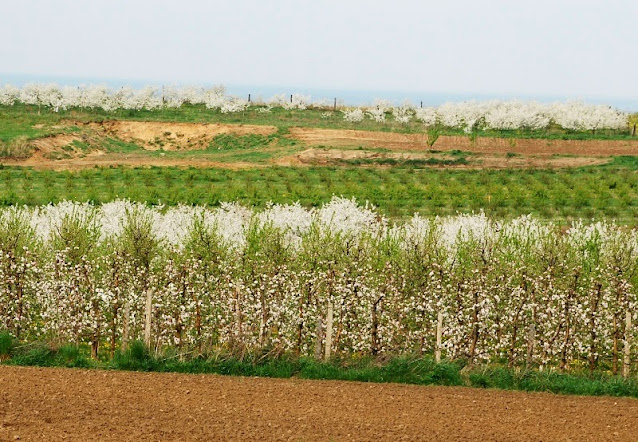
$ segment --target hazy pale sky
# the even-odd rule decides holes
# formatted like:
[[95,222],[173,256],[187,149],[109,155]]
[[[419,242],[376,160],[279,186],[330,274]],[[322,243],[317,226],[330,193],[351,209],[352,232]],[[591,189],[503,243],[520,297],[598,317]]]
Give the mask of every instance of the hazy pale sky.
[[638,0],[459,0],[455,1],[365,0],[284,0],[262,1],[238,0],[199,1],[133,0],[3,0],[0,33],[0,73],[148,80],[170,83],[214,83],[350,89],[555,95],[638,97]]

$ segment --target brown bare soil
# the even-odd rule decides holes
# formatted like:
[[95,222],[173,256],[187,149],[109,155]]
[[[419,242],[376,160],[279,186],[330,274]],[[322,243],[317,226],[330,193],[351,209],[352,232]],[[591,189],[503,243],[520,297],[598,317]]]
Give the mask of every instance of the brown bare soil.
[[[447,154],[436,154],[425,152],[404,151],[398,152],[388,152],[340,149],[327,149],[311,148],[295,154],[275,159],[276,164],[286,166],[344,165],[353,160],[376,160],[391,159],[399,161],[406,160],[426,160],[430,159],[443,160],[455,160],[454,156]],[[505,155],[487,154],[476,154],[467,158],[468,163],[464,164],[441,165],[440,167],[465,169],[476,168],[502,169],[507,168],[541,168],[546,169],[600,165],[609,162],[609,158],[601,157],[552,157],[544,155],[528,156],[523,155],[510,157]],[[369,166],[376,166],[373,162]]]
[[267,164],[263,164],[244,162],[229,162],[213,161],[203,158],[177,158],[149,157],[148,155],[132,153],[124,154],[106,153],[102,151],[95,151],[81,157],[75,157],[53,160],[37,154],[25,160],[5,160],[1,163],[8,166],[17,166],[30,167],[37,170],[53,170],[57,171],[70,170],[78,170],[97,167],[121,166],[126,167],[172,167],[187,168],[191,167],[200,168],[215,168],[236,170],[241,169],[267,167]]
[[73,134],[61,134],[40,138],[35,140],[31,143],[37,152],[43,155],[63,149],[71,145],[75,141],[81,138]]
[[[472,169],[536,168],[549,169],[598,165],[608,163],[612,155],[638,155],[638,140],[594,140],[584,141],[566,140],[510,139],[479,137],[472,141],[467,137],[440,136],[432,147],[427,145],[427,134],[407,134],[383,132],[308,128],[291,128],[288,136],[297,140],[309,149],[294,153],[283,150],[269,161],[224,161],[218,154],[159,158],[148,151],[187,151],[207,148],[215,137],[221,134],[246,135],[270,135],[277,131],[275,126],[134,121],[113,120],[102,122],[89,122],[67,121],[64,126],[55,126],[61,130],[72,125],[81,127],[78,133],[51,135],[32,141],[33,153],[30,158],[17,160],[4,159],[1,164],[56,170],[71,170],[96,167],[121,166],[129,167],[162,166],[239,169],[272,165],[293,166],[334,165],[368,167],[392,167],[378,160],[393,159],[398,161],[436,159],[441,161],[432,163],[428,167]],[[134,143],[143,149],[122,153],[109,151],[107,137]],[[466,162],[452,162],[459,157],[449,154],[452,150],[467,152]]]
[[528,155],[548,155],[561,154],[600,156],[623,155],[638,155],[638,139],[629,141],[621,140],[554,140],[532,139],[506,139],[500,138],[478,137],[473,141],[468,137],[456,136],[440,136],[431,148],[427,144],[427,134],[406,134],[385,132],[307,128],[290,128],[290,136],[305,143],[310,146],[355,147],[383,148],[397,150],[435,149],[440,151],[459,150],[482,153],[503,154],[510,152]]
[[262,135],[270,135],[278,130],[273,126],[253,125],[185,123],[132,121],[120,121],[114,120],[100,123],[90,123],[91,128],[104,131],[109,135],[125,141],[135,142],[145,149],[150,150],[204,149],[217,136],[222,134],[249,135],[253,134]]
[[115,372],[2,366],[0,370],[0,440],[205,440],[438,440],[465,441],[469,440],[530,441],[635,441],[638,428],[638,401],[632,399],[582,397],[449,387],[426,387],[391,384],[271,379],[172,374]]

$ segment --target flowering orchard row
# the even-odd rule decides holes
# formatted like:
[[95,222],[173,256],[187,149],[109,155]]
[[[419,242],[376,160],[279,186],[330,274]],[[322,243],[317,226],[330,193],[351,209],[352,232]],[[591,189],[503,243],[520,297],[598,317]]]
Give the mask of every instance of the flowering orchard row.
[[[389,116],[398,123],[407,124],[414,120],[421,122],[427,127],[438,125],[470,132],[481,129],[496,130],[542,130],[553,124],[568,130],[583,131],[592,131],[605,129],[622,130],[628,129],[628,114],[604,105],[593,105],[577,102],[545,104],[533,101],[498,101],[447,103],[437,107],[415,108],[409,105],[396,107],[384,100],[377,100],[372,107],[347,109],[342,112],[344,120],[356,124],[367,118],[383,124]],[[120,109],[143,110],[154,110],[164,108],[178,108],[185,104],[202,104],[211,109],[218,109],[223,113],[241,112],[253,105],[258,112],[270,112],[273,107],[289,109],[325,108],[331,104],[326,102],[312,102],[308,96],[294,94],[290,96],[278,95],[265,102],[251,102],[240,98],[228,96],[223,85],[210,88],[192,87],[146,87],[136,90],[128,87],[112,90],[102,86],[70,87],[59,87],[55,85],[30,84],[20,88],[7,85],[0,89],[0,105],[8,106],[17,103],[47,107],[56,112],[72,108],[85,108],[112,111]],[[322,115],[326,118],[334,117],[334,112],[326,112]]]
[[334,198],[319,209],[306,209],[298,205],[273,205],[259,212],[233,203],[214,209],[199,207],[153,208],[123,200],[97,206],[68,202],[36,208],[9,208],[0,210],[0,326],[22,341],[81,342],[91,345],[96,356],[99,351],[113,351],[133,339],[145,339],[153,349],[177,348],[181,351],[271,351],[323,357],[332,355],[429,353],[481,362],[496,361],[554,367],[628,368],[636,352],[632,344],[636,337],[635,316],[637,295],[638,233],[609,223],[575,224],[567,230],[526,217],[497,222],[481,214],[428,219],[416,216],[400,224],[391,224],[371,207],[358,205],[353,200]]

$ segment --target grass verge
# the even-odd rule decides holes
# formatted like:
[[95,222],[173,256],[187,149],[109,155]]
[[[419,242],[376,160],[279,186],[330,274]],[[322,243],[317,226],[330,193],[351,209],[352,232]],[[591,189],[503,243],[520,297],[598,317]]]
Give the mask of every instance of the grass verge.
[[438,364],[430,356],[420,357],[399,357],[382,360],[370,358],[352,359],[334,359],[329,362],[321,362],[308,358],[296,358],[287,356],[267,357],[260,355],[249,355],[243,358],[217,353],[204,357],[182,360],[176,354],[152,355],[141,342],[134,342],[126,352],[116,354],[113,359],[90,360],[88,348],[66,345],[55,349],[42,345],[27,347],[3,346],[4,338],[0,333],[0,355],[4,351],[4,364],[18,366],[63,367],[109,369],[135,371],[270,377],[352,381],[425,385],[462,386],[576,395],[631,397],[638,398],[638,380],[633,378],[625,379],[611,376],[601,372],[593,375],[546,372],[535,370],[517,370],[496,366],[470,368],[453,361],[444,361]]

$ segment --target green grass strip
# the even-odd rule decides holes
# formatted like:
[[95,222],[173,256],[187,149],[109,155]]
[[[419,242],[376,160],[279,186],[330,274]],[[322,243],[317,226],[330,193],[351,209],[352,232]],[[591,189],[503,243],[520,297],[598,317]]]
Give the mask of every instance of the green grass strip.
[[638,381],[634,378],[624,379],[599,372],[592,375],[551,372],[543,372],[536,370],[515,370],[499,366],[479,367],[464,367],[456,362],[444,361],[438,364],[429,356],[391,358],[384,361],[368,357],[359,359],[335,359],[329,362],[321,362],[308,358],[296,358],[288,356],[270,357],[263,355],[249,355],[241,359],[231,355],[215,354],[208,357],[182,359],[176,354],[153,356],[141,342],[134,342],[126,352],[116,354],[114,358],[104,358],[98,361],[90,360],[88,348],[69,345],[54,349],[44,345],[37,345],[18,348],[12,347],[9,338],[5,339],[0,334],[0,357],[6,365],[53,367],[108,369],[132,371],[189,373],[194,374],[218,374],[222,375],[333,380],[424,385],[464,386],[576,395],[628,397],[638,398]]

